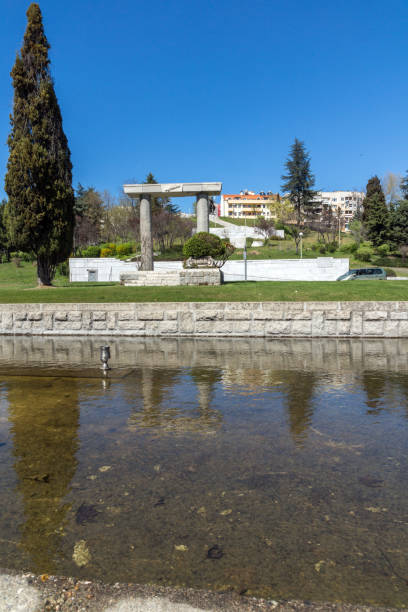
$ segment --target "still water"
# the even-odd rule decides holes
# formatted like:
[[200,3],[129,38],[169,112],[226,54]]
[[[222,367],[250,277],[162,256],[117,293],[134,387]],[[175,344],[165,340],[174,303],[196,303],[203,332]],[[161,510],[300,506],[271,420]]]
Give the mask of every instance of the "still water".
[[254,596],[368,603],[408,606],[408,340],[274,340],[110,339],[112,372],[104,379],[99,369],[99,341],[87,339],[2,338],[0,348],[0,567],[114,581],[180,585],[217,590],[230,590]]

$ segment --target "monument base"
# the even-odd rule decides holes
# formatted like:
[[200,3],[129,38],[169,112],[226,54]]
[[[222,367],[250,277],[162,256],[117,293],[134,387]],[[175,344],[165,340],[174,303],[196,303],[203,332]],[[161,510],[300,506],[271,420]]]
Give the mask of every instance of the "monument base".
[[120,276],[120,283],[125,286],[181,286],[186,285],[191,286],[214,285],[221,285],[223,281],[223,275],[220,269],[216,268],[203,268],[199,269],[190,269],[158,271],[140,271],[128,273],[122,273]]

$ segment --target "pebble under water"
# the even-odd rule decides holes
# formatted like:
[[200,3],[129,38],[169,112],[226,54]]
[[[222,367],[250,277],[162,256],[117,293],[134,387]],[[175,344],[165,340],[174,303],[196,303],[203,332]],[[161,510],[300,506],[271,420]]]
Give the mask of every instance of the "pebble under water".
[[[408,595],[408,340],[280,340],[106,339],[102,342],[89,339],[3,338],[0,353],[0,567],[114,582],[136,582],[232,591],[252,596],[407,607]],[[112,347],[111,371],[105,378],[99,369],[99,345],[106,342]]]

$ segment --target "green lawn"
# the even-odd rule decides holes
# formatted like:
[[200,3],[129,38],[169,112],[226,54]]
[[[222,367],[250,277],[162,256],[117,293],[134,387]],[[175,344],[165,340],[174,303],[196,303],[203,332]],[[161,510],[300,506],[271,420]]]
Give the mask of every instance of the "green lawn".
[[84,302],[161,302],[174,301],[178,302],[229,301],[308,301],[403,300],[408,300],[408,281],[381,281],[319,282],[241,282],[227,283],[219,287],[145,287],[139,288],[123,287],[116,283],[70,283],[65,279],[56,277],[54,288],[36,289],[35,267],[30,263],[24,263],[18,268],[13,264],[0,264],[0,303],[18,303],[65,302],[69,303]]

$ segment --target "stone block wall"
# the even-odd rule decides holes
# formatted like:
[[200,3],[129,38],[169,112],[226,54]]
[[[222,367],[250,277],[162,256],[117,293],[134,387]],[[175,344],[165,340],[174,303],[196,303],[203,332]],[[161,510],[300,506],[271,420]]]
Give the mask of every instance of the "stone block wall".
[[408,337],[408,302],[235,302],[231,303],[221,302],[198,303],[122,303],[100,304],[32,304],[0,305],[0,334],[107,336],[121,335],[132,336],[198,336],[297,337],[358,337],[401,338]]
[[140,271],[132,273],[125,273],[120,275],[121,284],[128,286],[171,286],[190,285],[194,286],[207,285],[220,285],[222,282],[222,272],[217,268],[203,268],[201,269],[162,270],[146,271]]

